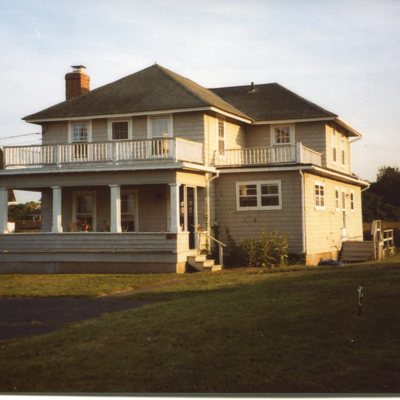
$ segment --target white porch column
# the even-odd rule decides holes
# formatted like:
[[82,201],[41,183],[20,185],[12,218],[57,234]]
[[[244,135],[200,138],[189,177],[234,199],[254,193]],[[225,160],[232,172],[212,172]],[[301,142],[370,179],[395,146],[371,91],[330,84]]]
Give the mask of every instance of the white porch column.
[[60,186],[52,186],[52,196],[53,200],[52,203],[53,207],[52,218],[52,232],[55,233],[60,233],[63,231],[62,226],[62,191]]
[[193,201],[194,215],[194,244],[196,249],[200,248],[199,247],[198,225],[198,196],[197,185],[194,189],[194,197]]
[[110,187],[111,198],[110,201],[111,219],[110,224],[110,231],[113,233],[118,233],[122,232],[121,223],[121,198],[120,193],[121,193],[119,185],[109,185]]
[[179,183],[171,183],[169,184],[170,188],[170,232],[176,233],[180,232],[180,228],[179,197],[179,188],[181,184]]
[[0,234],[3,234],[8,233],[8,229],[7,225],[8,221],[8,191],[6,188],[0,187]]

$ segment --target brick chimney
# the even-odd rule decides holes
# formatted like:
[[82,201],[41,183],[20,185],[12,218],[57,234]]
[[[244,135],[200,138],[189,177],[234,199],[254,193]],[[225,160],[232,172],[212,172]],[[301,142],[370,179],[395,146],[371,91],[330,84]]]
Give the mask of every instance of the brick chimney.
[[86,93],[90,91],[90,78],[85,72],[86,67],[82,65],[72,66],[73,71],[65,75],[66,87],[66,100],[70,100],[68,99],[79,96]]

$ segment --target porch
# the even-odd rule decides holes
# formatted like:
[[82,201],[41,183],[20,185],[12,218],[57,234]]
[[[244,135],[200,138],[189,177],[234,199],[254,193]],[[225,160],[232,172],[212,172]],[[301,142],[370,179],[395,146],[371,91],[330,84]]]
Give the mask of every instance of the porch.
[[222,153],[217,151],[214,157],[216,167],[250,166],[277,164],[311,164],[319,166],[322,166],[322,154],[305,146],[300,142],[298,142],[294,145],[278,145],[274,146],[232,149],[227,149]]
[[7,176],[8,185],[13,184],[20,189],[41,191],[41,233],[9,233],[7,226],[7,189],[0,187],[0,272],[15,271],[28,272],[32,270],[43,269],[55,272],[184,272],[188,256],[197,254],[199,247],[197,230],[199,225],[206,226],[206,177],[203,172],[165,170],[161,171],[139,171],[109,172],[101,174],[79,173],[61,174],[34,174],[20,175],[17,181]]
[[79,233],[66,233],[58,234],[44,233],[0,235],[0,273],[136,273],[185,272],[187,256],[194,253],[188,249],[188,232],[172,233],[155,232],[143,233],[121,233],[117,234],[105,233],[84,232]]
[[68,169],[93,167],[93,165],[110,166],[140,163],[145,161],[159,163],[164,161],[185,162],[203,164],[203,144],[177,137],[141,140],[125,140],[101,142],[23,146],[14,146],[4,147],[3,169],[9,169],[35,168],[45,169],[58,168]]

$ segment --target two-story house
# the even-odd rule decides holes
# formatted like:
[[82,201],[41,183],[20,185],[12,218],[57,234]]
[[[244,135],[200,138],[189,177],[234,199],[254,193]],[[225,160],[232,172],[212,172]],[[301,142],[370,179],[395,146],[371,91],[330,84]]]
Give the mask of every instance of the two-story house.
[[[200,246],[213,235],[213,225],[219,228],[219,240],[225,242],[227,229],[237,242],[267,231],[278,231],[288,236],[289,252],[304,255],[308,264],[316,264],[322,258],[336,258],[344,239],[362,240],[361,191],[368,184],[351,173],[350,143],[362,136],[337,116],[277,84],[267,84],[209,89],[156,64],[92,91],[84,66],[76,66],[66,77],[66,100],[23,119],[42,127],[42,144],[37,146],[16,146],[3,148],[3,168],[0,173],[0,272],[85,272],[184,272],[189,258],[196,255]],[[42,232],[34,234],[8,234],[7,229],[7,194],[9,189],[41,192],[42,206]]]

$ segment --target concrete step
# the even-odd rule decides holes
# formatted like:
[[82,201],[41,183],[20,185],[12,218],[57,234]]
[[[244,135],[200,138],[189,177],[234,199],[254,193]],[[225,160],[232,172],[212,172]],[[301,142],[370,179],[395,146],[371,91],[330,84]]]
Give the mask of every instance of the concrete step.
[[222,269],[222,265],[215,265],[215,260],[211,259],[206,259],[208,258],[204,255],[199,255],[195,256],[189,256],[187,259],[188,264],[192,267],[198,271],[218,271]]

